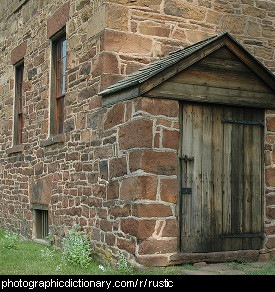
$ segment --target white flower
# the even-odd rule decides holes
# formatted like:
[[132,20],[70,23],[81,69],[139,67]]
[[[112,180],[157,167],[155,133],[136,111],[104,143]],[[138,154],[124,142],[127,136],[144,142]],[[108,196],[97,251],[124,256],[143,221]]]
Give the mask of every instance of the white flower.
[[99,267],[98,268],[105,272],[107,270],[103,267],[105,266],[99,265]]

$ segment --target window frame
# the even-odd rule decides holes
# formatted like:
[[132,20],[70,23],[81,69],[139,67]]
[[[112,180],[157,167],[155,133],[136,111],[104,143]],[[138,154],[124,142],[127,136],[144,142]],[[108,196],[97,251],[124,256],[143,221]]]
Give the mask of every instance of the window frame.
[[24,60],[21,60],[14,66],[15,70],[15,88],[14,109],[14,126],[13,145],[15,146],[24,144],[23,143],[22,135],[23,133],[23,83],[24,77],[23,79],[24,73]]
[[[52,63],[51,68],[51,85],[50,108],[50,136],[60,135],[64,133],[64,125],[65,111],[64,102],[66,91],[66,61],[67,57],[66,48],[66,37],[65,30],[61,30],[55,37],[51,39],[51,59]],[[59,80],[61,80],[62,84],[60,93],[59,89]],[[58,49],[61,43],[61,51]],[[61,53],[60,57],[59,55],[60,51]],[[59,69],[63,69],[60,71]],[[61,71],[61,75],[59,74]]]

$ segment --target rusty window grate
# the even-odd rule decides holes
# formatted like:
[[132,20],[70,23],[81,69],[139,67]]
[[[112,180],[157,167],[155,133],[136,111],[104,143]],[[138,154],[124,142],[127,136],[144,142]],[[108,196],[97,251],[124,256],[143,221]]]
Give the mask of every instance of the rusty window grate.
[[35,220],[36,236],[34,236],[38,239],[44,239],[48,236],[49,232],[49,225],[48,214],[48,210],[41,210],[35,209]]

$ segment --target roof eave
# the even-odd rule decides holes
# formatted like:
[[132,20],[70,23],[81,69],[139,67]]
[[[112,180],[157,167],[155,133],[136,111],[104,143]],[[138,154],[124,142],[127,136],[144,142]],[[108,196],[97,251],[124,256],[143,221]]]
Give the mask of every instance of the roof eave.
[[133,86],[122,89],[118,91],[108,92],[108,93],[103,95],[102,102],[102,106],[105,107],[115,104],[118,102],[119,102],[135,98],[136,97],[140,96],[140,85],[138,84],[134,84]]

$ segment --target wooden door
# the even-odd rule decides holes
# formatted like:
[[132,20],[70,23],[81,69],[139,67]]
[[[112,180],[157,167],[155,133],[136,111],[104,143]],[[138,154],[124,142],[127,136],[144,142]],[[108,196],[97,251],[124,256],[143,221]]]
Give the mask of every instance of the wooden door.
[[180,161],[181,174],[180,235],[180,247],[182,252],[203,252],[248,249],[260,249],[262,245],[263,221],[262,211],[263,185],[263,149],[264,111],[260,109],[255,109],[204,104],[183,104],[181,109],[182,115]]

